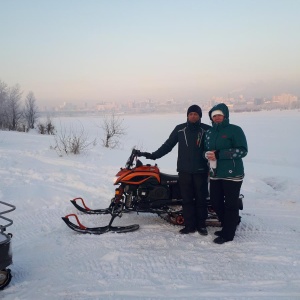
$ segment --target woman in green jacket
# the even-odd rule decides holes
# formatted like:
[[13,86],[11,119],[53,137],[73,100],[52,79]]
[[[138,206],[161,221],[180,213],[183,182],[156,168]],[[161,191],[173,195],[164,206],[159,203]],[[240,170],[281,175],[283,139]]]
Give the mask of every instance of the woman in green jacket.
[[239,222],[239,199],[240,191],[244,176],[244,168],[242,158],[246,156],[248,151],[247,141],[243,130],[238,126],[229,123],[229,109],[223,102],[214,106],[209,112],[209,116],[212,121],[212,128],[207,131],[205,137],[205,156],[208,160],[210,165],[210,198],[215,211],[222,225],[222,230],[214,233],[218,236],[214,240],[215,243],[220,244],[233,240],[235,235],[236,227]]

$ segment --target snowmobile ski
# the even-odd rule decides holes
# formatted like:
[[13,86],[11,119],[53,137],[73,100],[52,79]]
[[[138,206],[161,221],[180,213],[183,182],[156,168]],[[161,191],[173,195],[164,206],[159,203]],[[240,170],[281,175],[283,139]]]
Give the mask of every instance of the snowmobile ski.
[[[112,216],[112,218],[109,224],[105,226],[99,227],[87,227],[82,224],[79,220],[77,215],[75,214],[70,214],[62,218],[64,222],[65,222],[68,227],[77,232],[86,234],[86,233],[99,235],[110,231],[114,232],[119,233],[131,232],[139,229],[139,225],[137,224],[126,226],[113,226],[111,225],[116,216]],[[77,221],[78,225],[75,224],[69,220],[69,217],[75,217],[76,221]]]
[[[110,208],[100,209],[92,209],[87,206],[86,205],[83,199],[84,198],[79,197],[71,200],[70,201],[75,207],[77,209],[82,212],[86,214],[109,214],[111,212]],[[82,206],[78,205],[77,202],[78,200],[82,202]]]

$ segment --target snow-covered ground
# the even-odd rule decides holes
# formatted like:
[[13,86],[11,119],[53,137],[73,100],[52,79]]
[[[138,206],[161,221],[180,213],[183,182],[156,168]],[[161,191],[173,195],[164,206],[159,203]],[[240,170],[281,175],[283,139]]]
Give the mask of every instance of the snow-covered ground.
[[[53,136],[45,136],[34,133],[0,132],[0,201],[7,201],[18,208],[6,216],[12,218],[14,223],[7,231],[12,233],[13,263],[10,267],[13,275],[10,285],[0,292],[0,299],[200,299],[300,299],[300,166],[299,110],[231,114],[230,122],[242,126],[248,140],[250,154],[244,159],[246,175],[242,188],[245,209],[241,212],[242,220],[233,242],[217,245],[213,243],[215,228],[208,228],[210,234],[204,238],[197,233],[182,236],[178,232],[179,228],[170,224],[153,214],[124,214],[122,218],[117,218],[114,224],[140,224],[140,230],[131,233],[119,234],[110,232],[102,235],[83,235],[70,230],[60,218],[76,211],[68,200],[79,196],[84,198],[89,206],[96,208],[106,208],[114,193],[113,179],[119,168],[124,166],[132,147],[136,146],[144,151],[154,151],[164,142],[175,125],[185,120],[185,114],[153,116],[149,115],[124,117],[127,134],[122,140],[123,146],[118,150],[109,150],[102,147],[100,142],[84,154],[59,157],[51,147],[55,144]],[[69,118],[53,119],[57,127],[82,125],[91,138],[101,139],[100,118]],[[175,174],[177,151],[176,147],[170,154],[156,161],[162,172]],[[89,226],[101,226],[107,224],[109,216],[95,216],[79,214],[81,222]],[[207,112],[202,121],[208,123]],[[0,205],[0,211],[6,208]]]

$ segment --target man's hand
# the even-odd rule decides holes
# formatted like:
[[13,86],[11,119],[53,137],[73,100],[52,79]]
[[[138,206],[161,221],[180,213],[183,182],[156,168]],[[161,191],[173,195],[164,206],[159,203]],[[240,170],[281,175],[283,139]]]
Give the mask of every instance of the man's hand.
[[139,156],[142,156],[146,158],[146,159],[150,159],[155,160],[155,159],[151,153],[147,152],[140,152]]
[[153,159],[152,154],[148,152],[144,152],[144,157],[147,159]]

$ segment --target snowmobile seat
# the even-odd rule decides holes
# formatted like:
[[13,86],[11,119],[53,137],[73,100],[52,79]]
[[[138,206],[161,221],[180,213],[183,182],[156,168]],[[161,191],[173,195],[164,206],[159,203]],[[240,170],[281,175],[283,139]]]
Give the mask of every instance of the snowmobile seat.
[[160,173],[161,184],[174,184],[178,183],[179,176],[177,175],[173,175],[162,173]]

